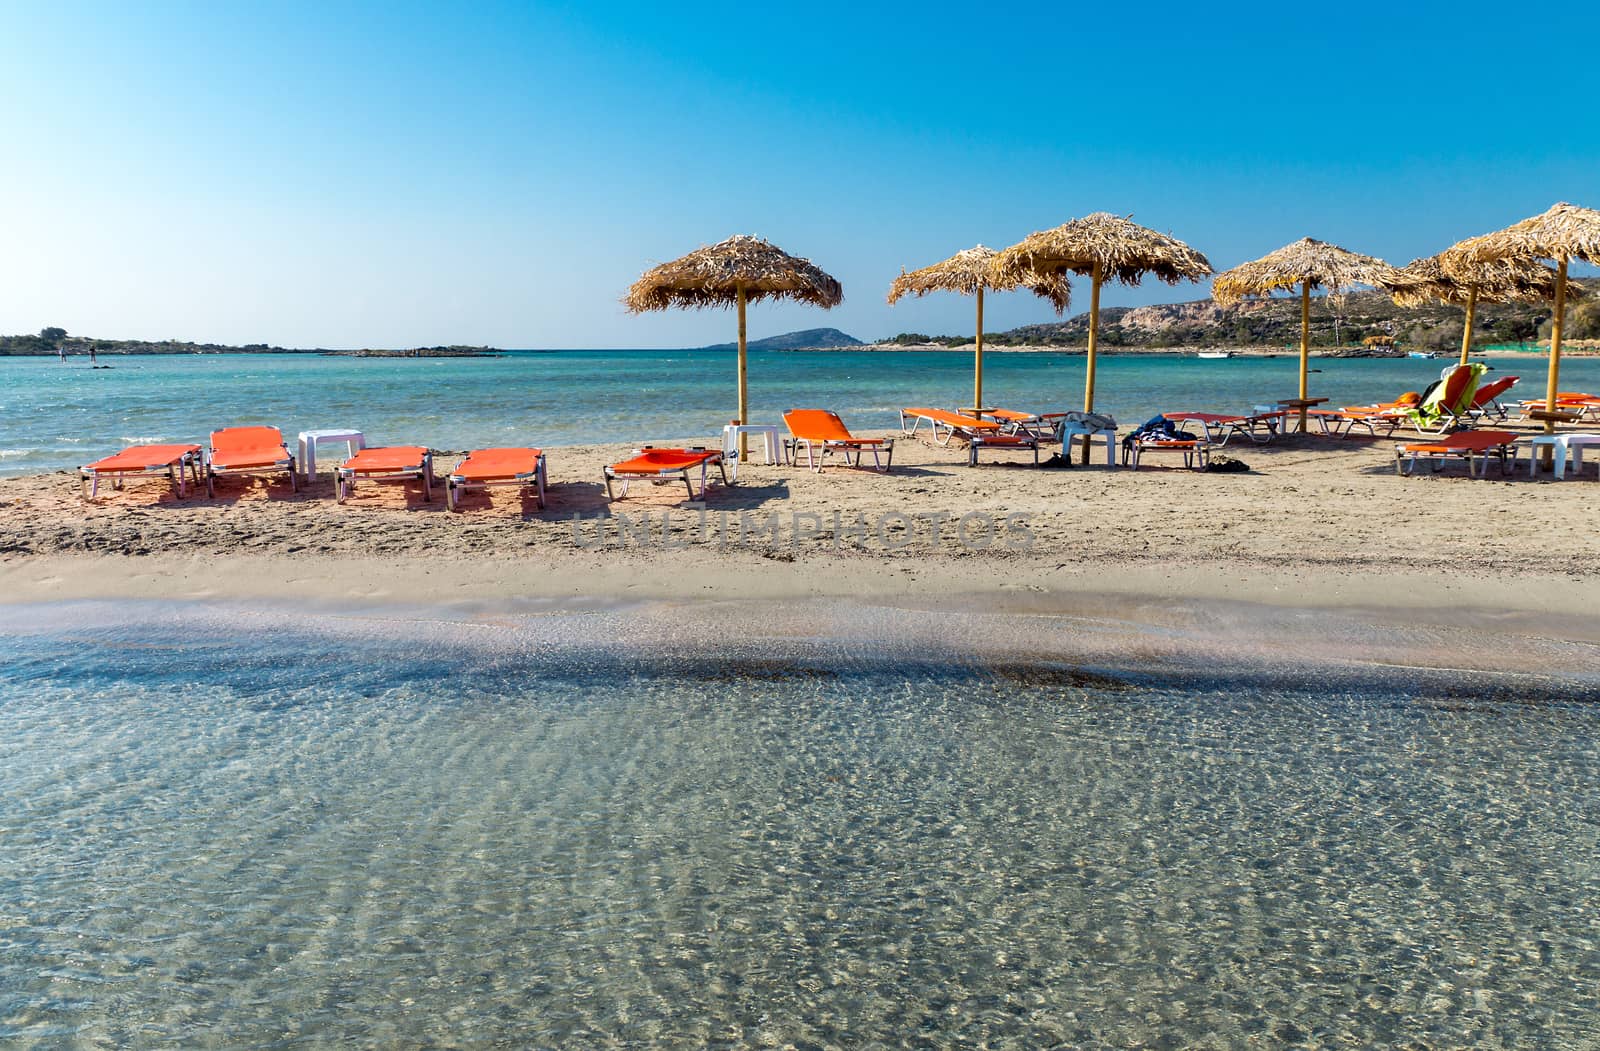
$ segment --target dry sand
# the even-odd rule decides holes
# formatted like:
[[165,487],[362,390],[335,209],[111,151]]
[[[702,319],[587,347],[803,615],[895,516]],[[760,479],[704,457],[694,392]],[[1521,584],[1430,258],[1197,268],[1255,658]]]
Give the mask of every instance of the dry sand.
[[[677,488],[636,484],[628,501],[607,504],[599,465],[629,453],[626,445],[551,449],[549,507],[542,513],[508,490],[470,498],[457,514],[445,510],[442,486],[429,504],[415,487],[366,484],[351,503],[336,505],[327,475],[295,496],[282,485],[223,480],[216,498],[175,499],[163,480],[142,481],[87,502],[69,473],[0,480],[0,600],[14,602],[103,597],[319,600],[352,603],[485,601],[495,599],[773,599],[836,595],[897,605],[973,601],[1023,612],[1092,608],[1118,597],[1173,602],[1233,600],[1297,608],[1346,608],[1432,622],[1514,616],[1540,619],[1541,630],[1588,638],[1600,622],[1596,528],[1600,491],[1591,474],[1582,481],[1470,480],[1458,464],[1435,477],[1399,478],[1393,470],[1393,442],[1296,436],[1263,446],[1233,443],[1221,451],[1249,462],[1249,474],[1205,474],[1183,470],[1174,456],[1155,455],[1138,472],[1097,466],[1047,470],[995,453],[972,469],[960,450],[901,440],[891,475],[831,467],[820,475],[795,467],[744,466],[738,485],[711,489],[704,520]],[[834,535],[835,513],[844,529],[863,522],[867,535]],[[969,544],[962,544],[955,519],[967,514]],[[775,514],[778,534],[739,531],[764,527]],[[617,510],[630,516],[624,541]]]

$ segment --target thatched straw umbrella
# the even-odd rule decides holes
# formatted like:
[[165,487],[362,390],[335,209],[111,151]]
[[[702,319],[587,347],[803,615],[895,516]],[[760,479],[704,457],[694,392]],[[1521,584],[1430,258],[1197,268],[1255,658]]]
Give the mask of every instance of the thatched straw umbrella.
[[1465,319],[1460,364],[1468,364],[1477,303],[1547,302],[1555,296],[1557,273],[1548,266],[1531,261],[1503,260],[1487,263],[1458,261],[1454,268],[1446,269],[1442,254],[1418,259],[1397,271],[1401,280],[1383,285],[1397,305],[1410,308],[1437,302],[1465,307]]
[[[985,289],[994,287],[992,265],[999,253],[980,244],[960,252],[942,262],[909,273],[903,272],[892,283],[886,300],[891,306],[908,293],[920,297],[935,291],[947,291],[976,296],[976,339],[973,407],[984,407],[982,383],[984,339],[983,322]],[[1064,275],[1057,275],[1028,286],[1038,294],[1051,299],[1060,313],[1070,303],[1070,284]]]
[[[1310,298],[1311,289],[1324,288],[1335,298],[1353,286],[1382,284],[1395,279],[1398,271],[1381,260],[1310,238],[1304,238],[1254,261],[1242,264],[1219,275],[1213,283],[1213,299],[1221,306],[1232,306],[1246,298],[1270,296],[1274,292],[1299,286],[1301,302],[1301,334],[1298,397],[1303,403],[1308,397]],[[1305,431],[1307,418],[1305,404],[1299,407],[1299,430]]]
[[1574,259],[1600,263],[1600,211],[1559,202],[1545,213],[1522,221],[1502,231],[1470,239],[1444,254],[1446,267],[1505,260],[1537,261],[1544,258],[1557,263],[1546,406],[1543,415],[1546,433],[1553,433],[1558,419],[1557,406],[1560,358],[1569,262]]
[[[702,248],[645,272],[631,287],[623,302],[631,313],[675,307],[698,308],[736,306],[738,314],[738,422],[748,424],[746,305],[766,299],[790,299],[830,309],[843,301],[841,283],[807,260],[791,256],[764,240],[750,235],[737,235],[712,246]],[[741,438],[741,457],[746,450]]]
[[[1138,285],[1147,273],[1169,284],[1197,280],[1213,272],[1206,257],[1179,240],[1103,211],[1070,221],[1054,229],[1037,232],[999,254],[994,261],[995,288],[1033,287],[1052,278],[1070,273],[1089,276],[1092,280],[1084,411],[1093,411],[1101,284],[1110,279],[1126,285]],[[1082,455],[1086,464],[1089,457],[1089,439],[1085,437]],[[1064,310],[1064,304],[1057,303],[1058,314]]]

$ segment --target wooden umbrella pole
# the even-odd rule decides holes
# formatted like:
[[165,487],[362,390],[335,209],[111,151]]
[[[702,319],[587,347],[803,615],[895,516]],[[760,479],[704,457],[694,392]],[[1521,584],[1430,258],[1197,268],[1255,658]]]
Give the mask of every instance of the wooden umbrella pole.
[[984,407],[982,386],[984,339],[983,333],[984,317],[984,287],[980,284],[976,292],[976,339],[974,389],[973,407],[976,412]]
[[[736,286],[738,321],[738,424],[743,425],[748,423],[747,377],[747,335],[746,312],[747,301],[745,286],[741,282]],[[742,464],[748,455],[748,439],[746,434],[741,430],[738,441],[739,460]]]
[[[1084,413],[1093,412],[1093,407],[1096,375],[1100,288],[1101,284],[1101,265],[1096,261],[1092,273],[1091,301],[1087,350]],[[1088,464],[1090,460],[1091,438],[1087,433],[1083,438],[1081,463]]]
[[[1310,316],[1309,280],[1303,280],[1302,284],[1301,307],[1301,338],[1299,372],[1299,399],[1303,401],[1308,398],[1309,344]],[[1303,434],[1307,431],[1307,407],[1303,404],[1299,407],[1298,422],[1299,431]]]
[[[1557,409],[1559,382],[1559,368],[1564,318],[1564,310],[1568,264],[1568,260],[1563,257],[1558,260],[1557,280],[1554,307],[1550,356],[1548,369],[1546,411],[1553,414]],[[1556,427],[1556,419],[1548,418],[1544,421],[1546,434],[1554,434]],[[1551,451],[1547,445],[1547,454]]]
[[1459,364],[1464,365],[1468,364],[1475,318],[1475,308],[1478,290],[1476,285],[1469,287],[1466,309],[1464,333]]

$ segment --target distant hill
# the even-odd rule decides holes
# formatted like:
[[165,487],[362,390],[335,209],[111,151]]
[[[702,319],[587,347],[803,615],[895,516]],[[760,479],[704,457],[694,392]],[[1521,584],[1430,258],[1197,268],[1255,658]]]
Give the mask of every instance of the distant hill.
[[[829,349],[865,345],[862,341],[834,328],[819,328],[788,333],[748,342],[747,349],[776,350]],[[705,350],[731,350],[737,348],[737,343],[724,343],[701,348]]]
[[69,336],[62,329],[48,328],[37,335],[0,335],[0,356],[58,355],[85,356],[92,352],[100,356],[263,353],[284,354],[315,354],[366,357],[471,357],[494,356],[501,352],[496,348],[460,346],[391,349],[330,350],[325,348],[287,348],[263,344],[254,344],[239,346],[169,340],[165,341],[143,341]]

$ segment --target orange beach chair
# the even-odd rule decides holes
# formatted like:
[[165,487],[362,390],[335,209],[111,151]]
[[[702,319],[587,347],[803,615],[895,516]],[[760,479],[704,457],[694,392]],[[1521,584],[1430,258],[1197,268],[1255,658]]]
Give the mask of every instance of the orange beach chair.
[[[1499,458],[1502,476],[1508,472],[1508,462],[1514,467],[1514,454],[1511,447],[1522,437],[1513,432],[1493,430],[1476,430],[1459,432],[1424,442],[1396,445],[1396,473],[1408,476],[1414,474],[1419,460],[1426,458],[1430,465],[1430,472],[1437,470],[1438,463],[1447,457],[1460,456],[1465,458],[1469,474],[1486,478],[1488,462],[1494,457]],[[1479,459],[1481,466],[1474,472],[1474,456]]]
[[934,408],[905,408],[900,411],[902,435],[909,438],[914,436],[923,423],[927,423],[933,440],[940,446],[948,445],[953,438],[966,442],[969,466],[976,466],[979,449],[990,448],[1031,450],[1037,466],[1039,439],[1026,434],[1005,434],[1005,426],[996,420],[979,418]]
[[101,476],[111,477],[115,489],[123,488],[123,478],[132,475],[166,474],[171,481],[179,498],[186,495],[184,469],[188,469],[196,486],[200,483],[199,469],[202,458],[201,446],[194,444],[168,444],[164,445],[137,445],[79,468],[85,498],[94,499]]
[[871,450],[874,455],[874,469],[886,474],[891,468],[894,438],[860,438],[853,436],[838,415],[829,410],[811,409],[792,409],[785,412],[783,418],[791,436],[787,441],[790,463],[796,462],[799,451],[804,448],[809,467],[820,474],[830,452],[841,452],[847,466],[861,467],[863,452]]
[[1257,445],[1271,442],[1279,433],[1288,414],[1287,410],[1276,410],[1247,416],[1241,415],[1195,412],[1162,413],[1166,418],[1175,422],[1188,422],[1200,424],[1208,441],[1213,446],[1224,446],[1233,436],[1244,435]]
[[[708,483],[707,474],[710,466],[715,465],[721,475],[722,484],[728,484],[722,451],[702,448],[658,448],[646,446],[636,450],[634,458],[618,463],[604,466],[603,471],[608,498],[613,500],[626,498],[630,479],[645,479],[656,485],[667,484],[675,478],[684,482],[690,501],[696,497],[690,474],[695,468],[699,469],[701,499],[705,496]],[[622,497],[616,496],[613,490],[613,480],[622,480]]]
[[415,480],[421,482],[424,501],[431,501],[431,488],[434,482],[431,451],[424,447],[365,447],[335,469],[335,500],[342,504],[354,494],[356,479],[362,478],[372,481],[394,481],[405,482]]
[[221,476],[287,473],[292,491],[298,491],[298,476],[294,455],[290,453],[279,428],[265,426],[230,427],[212,432],[206,462],[206,477],[208,496],[215,496],[215,480]]
[[539,510],[545,509],[546,459],[542,450],[529,448],[492,448],[471,451],[446,478],[447,508],[457,511],[461,493],[502,486],[513,486],[532,489]]

